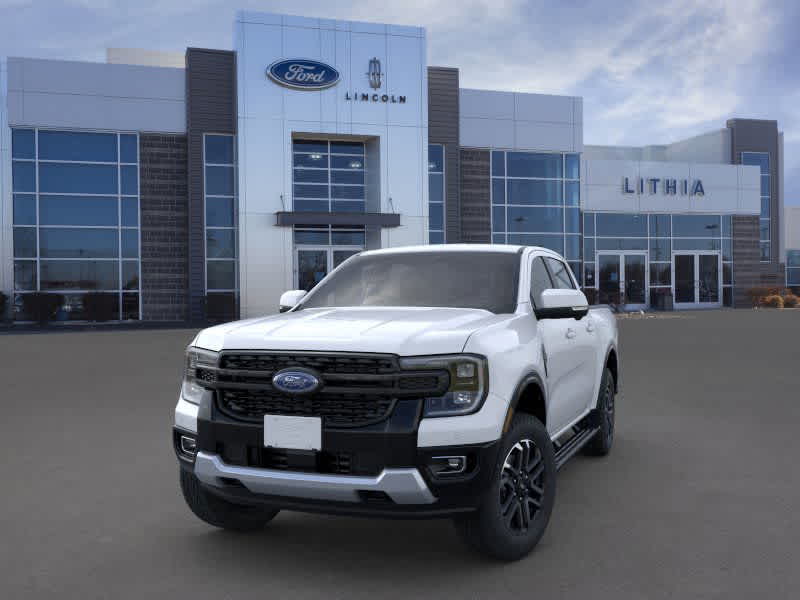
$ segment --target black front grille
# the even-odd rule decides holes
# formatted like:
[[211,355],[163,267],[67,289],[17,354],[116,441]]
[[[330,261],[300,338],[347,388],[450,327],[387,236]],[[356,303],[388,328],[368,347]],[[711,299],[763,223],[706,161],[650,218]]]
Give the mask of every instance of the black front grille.
[[[219,366],[202,376],[206,386],[217,389],[217,405],[223,413],[235,419],[255,422],[262,421],[264,414],[322,417],[324,425],[334,427],[358,427],[382,421],[390,416],[398,398],[419,398],[440,396],[449,388],[449,373],[445,370],[426,370],[408,371],[400,369],[398,358],[392,355],[362,355],[343,353],[238,352],[222,352]],[[272,377],[280,370],[298,367],[310,370],[321,379],[321,387],[311,395],[287,395],[272,386]]]
[[362,426],[381,421],[388,417],[396,402],[394,398],[384,396],[350,395],[337,396],[319,395],[308,397],[294,397],[277,395],[272,392],[253,390],[221,390],[219,394],[219,406],[222,411],[230,416],[241,420],[254,421],[261,421],[264,415],[317,416],[322,417],[326,426],[347,427]]

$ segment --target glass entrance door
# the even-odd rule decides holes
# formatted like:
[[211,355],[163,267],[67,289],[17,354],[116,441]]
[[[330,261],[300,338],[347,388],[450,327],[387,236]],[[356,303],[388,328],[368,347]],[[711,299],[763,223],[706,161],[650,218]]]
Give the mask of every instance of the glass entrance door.
[[331,271],[337,267],[348,258],[362,251],[363,248],[355,247],[351,248],[337,246],[333,247],[309,247],[295,248],[295,279],[296,289],[301,289],[309,291]]
[[685,252],[687,253],[673,253],[673,274],[674,304],[675,308],[713,308],[721,306],[721,281],[720,254],[716,252]]
[[647,304],[647,257],[645,253],[638,252],[608,253],[598,252],[598,292],[599,302],[606,304],[623,305],[626,309],[635,310],[645,308]]

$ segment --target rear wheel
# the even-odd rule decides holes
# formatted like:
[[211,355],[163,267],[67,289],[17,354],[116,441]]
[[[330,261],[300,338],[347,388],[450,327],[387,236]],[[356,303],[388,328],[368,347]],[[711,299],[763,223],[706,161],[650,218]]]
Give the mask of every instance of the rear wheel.
[[609,368],[605,368],[602,378],[596,407],[599,420],[599,431],[585,447],[585,454],[603,457],[609,453],[613,444],[615,428],[615,386],[613,376]]
[[524,557],[534,548],[541,538],[549,521],[555,498],[556,468],[553,446],[543,424],[535,418],[526,414],[518,414],[514,419],[511,428],[504,437],[492,486],[487,490],[478,511],[456,520],[456,528],[461,537],[472,547],[483,554],[502,560],[511,561]]
[[260,530],[278,514],[278,510],[234,504],[214,495],[206,490],[194,474],[184,469],[180,469],[180,484],[183,495],[189,507],[196,516],[208,524],[224,529],[242,532]]

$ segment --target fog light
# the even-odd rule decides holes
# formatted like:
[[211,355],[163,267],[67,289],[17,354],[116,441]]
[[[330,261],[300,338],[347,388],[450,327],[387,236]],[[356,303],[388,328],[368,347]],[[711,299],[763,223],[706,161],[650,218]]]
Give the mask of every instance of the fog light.
[[196,453],[196,440],[191,437],[182,435],[180,439],[180,443],[181,451],[188,455],[194,456]]
[[441,456],[432,458],[431,469],[435,475],[451,475],[463,473],[466,470],[467,462],[466,456]]

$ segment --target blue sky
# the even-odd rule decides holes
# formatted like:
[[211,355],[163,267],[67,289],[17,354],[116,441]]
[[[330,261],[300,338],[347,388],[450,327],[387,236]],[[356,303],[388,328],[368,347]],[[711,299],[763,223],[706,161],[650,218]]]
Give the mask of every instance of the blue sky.
[[385,2],[325,0],[224,1],[138,0],[134,3],[108,0],[78,0],[71,2],[0,0],[0,55],[92,60],[104,60],[105,47],[130,47],[182,51],[186,46],[231,48],[233,16],[237,8],[325,17],[421,25],[427,27],[429,64],[460,67],[463,87],[579,95],[584,97],[585,143],[637,145],[665,143],[724,126],[730,116],[777,119],[785,135],[785,196],[787,204],[800,204],[800,62],[796,58],[800,45],[795,25],[800,17],[800,3],[780,0],[673,0],[620,2],[487,0],[389,0]]

